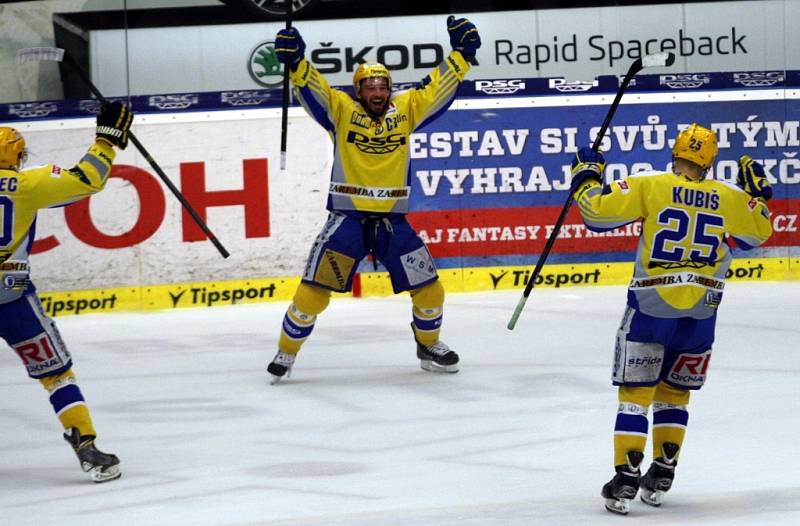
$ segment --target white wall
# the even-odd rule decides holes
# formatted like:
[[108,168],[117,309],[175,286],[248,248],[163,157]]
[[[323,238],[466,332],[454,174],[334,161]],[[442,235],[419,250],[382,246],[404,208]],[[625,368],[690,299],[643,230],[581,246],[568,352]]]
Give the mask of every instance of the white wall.
[[63,95],[57,68],[54,64],[30,64],[16,65],[15,60],[16,51],[25,47],[54,46],[52,14],[56,13],[122,9],[127,2],[127,9],[134,9],[214,5],[221,5],[218,0],[43,0],[35,2],[17,2],[0,4],[0,71],[5,72],[0,78],[0,102],[8,102],[61,99]]

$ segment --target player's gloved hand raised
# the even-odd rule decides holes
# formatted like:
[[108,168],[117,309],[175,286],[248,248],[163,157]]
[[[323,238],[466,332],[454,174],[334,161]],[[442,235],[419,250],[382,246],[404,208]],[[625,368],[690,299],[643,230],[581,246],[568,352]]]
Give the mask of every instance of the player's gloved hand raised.
[[294,68],[303,59],[306,46],[299,32],[295,27],[287,29],[282,29],[277,33],[275,41],[275,50],[278,60],[282,63],[290,65]]
[[603,178],[603,171],[605,167],[605,160],[603,156],[600,152],[596,152],[587,146],[579,149],[571,163],[572,183],[571,181],[570,192],[573,193],[589,179],[593,179],[602,184]]
[[772,189],[768,181],[762,165],[754,160],[748,155],[743,155],[738,159],[739,171],[737,177],[737,185],[753,197],[759,197],[768,200],[772,198]]
[[481,40],[477,29],[473,23],[464,18],[457,18],[450,16],[447,21],[447,28],[452,48],[460,52],[468,60],[474,57],[478,48],[481,46]]
[[97,117],[96,136],[108,142],[112,145],[121,149],[125,149],[128,143],[129,131],[134,116],[132,111],[121,102],[116,101],[103,105],[100,112]]

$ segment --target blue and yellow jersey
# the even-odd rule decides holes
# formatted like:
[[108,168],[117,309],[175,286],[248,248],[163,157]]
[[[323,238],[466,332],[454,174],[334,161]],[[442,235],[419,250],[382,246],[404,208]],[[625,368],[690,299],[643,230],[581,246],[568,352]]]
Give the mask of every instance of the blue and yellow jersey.
[[378,122],[369,116],[361,104],[345,92],[331,88],[322,74],[304,58],[291,74],[296,95],[308,113],[327,130],[334,144],[334,158],[327,206],[329,210],[352,210],[385,213],[407,213],[410,190],[408,179],[409,151],[409,136],[413,131],[434,119],[449,107],[455,96],[457,88],[470,67],[459,52],[452,52],[441,64],[430,73],[418,88],[392,93],[388,108]]
[[703,320],[713,314],[721,299],[727,271],[731,263],[731,253],[726,241],[731,237],[741,248],[748,249],[765,243],[773,232],[767,205],[762,199],[753,198],[735,185],[713,180],[693,181],[686,177],[668,173],[638,174],[602,187],[598,182],[589,180],[575,192],[575,199],[588,229],[595,231],[609,230],[642,219],[642,231],[637,250],[634,275],[629,288],[629,304],[648,315],[665,318],[690,317]]
[[19,299],[25,292],[33,290],[29,276],[29,257],[35,234],[35,223],[38,210],[51,207],[63,206],[100,191],[104,188],[115,156],[114,148],[104,141],[96,141],[74,168],[67,170],[51,164],[18,171],[0,169],[0,278],[0,304]]

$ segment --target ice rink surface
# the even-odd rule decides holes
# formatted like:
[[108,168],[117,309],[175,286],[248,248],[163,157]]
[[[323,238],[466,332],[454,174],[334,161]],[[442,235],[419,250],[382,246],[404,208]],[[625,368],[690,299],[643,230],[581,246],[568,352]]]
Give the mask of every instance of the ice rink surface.
[[720,311],[708,383],[691,400],[689,428],[674,486],[660,510],[635,501],[627,519],[605,511],[598,491],[612,474],[612,435],[617,395],[609,380],[614,335],[624,307],[625,289],[617,287],[534,290],[515,331],[505,329],[520,292],[449,294],[442,339],[461,354],[462,370],[453,376],[420,371],[410,330],[410,301],[407,295],[372,299],[334,299],[298,358],[291,379],[269,386],[264,366],[273,357],[285,303],[139,314],[93,315],[57,319],[99,432],[98,447],[120,455],[124,477],[108,484],[93,484],[80,470],[39,383],[28,379],[19,360],[8,347],[0,362],[2,439],[0,443],[0,522],[6,526],[29,525],[397,526],[592,525],[612,524],[795,525],[800,523],[800,313],[800,283],[729,283]]

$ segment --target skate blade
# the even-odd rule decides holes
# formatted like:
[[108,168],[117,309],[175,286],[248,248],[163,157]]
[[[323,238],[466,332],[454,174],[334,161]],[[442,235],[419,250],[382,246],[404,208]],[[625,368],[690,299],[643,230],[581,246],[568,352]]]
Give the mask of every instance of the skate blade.
[[121,477],[121,471],[118,465],[107,467],[104,471],[101,466],[98,466],[91,468],[87,471],[90,475],[93,482],[97,483],[101,483],[115,480]]
[[605,506],[608,511],[619,514],[624,515],[628,514],[630,510],[630,499],[605,498]]
[[284,377],[285,376],[281,376],[271,375],[272,379],[270,381],[270,385],[275,385],[279,383]]
[[420,365],[423,370],[436,373],[457,373],[459,370],[459,363],[445,366],[437,364],[430,360],[420,360]]
[[640,495],[641,501],[651,506],[656,507],[660,507],[664,500],[665,492],[661,490],[657,490],[653,492],[648,491],[643,489]]
[[284,375],[280,376],[269,373],[271,377],[270,384],[271,385],[275,385],[279,383],[283,378],[289,378],[291,375],[291,367]]

